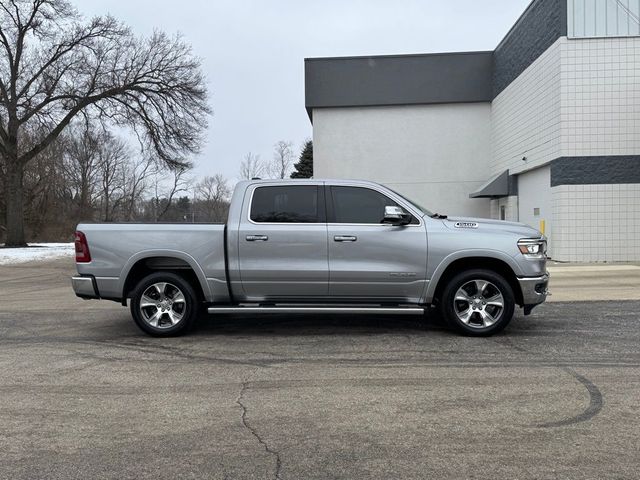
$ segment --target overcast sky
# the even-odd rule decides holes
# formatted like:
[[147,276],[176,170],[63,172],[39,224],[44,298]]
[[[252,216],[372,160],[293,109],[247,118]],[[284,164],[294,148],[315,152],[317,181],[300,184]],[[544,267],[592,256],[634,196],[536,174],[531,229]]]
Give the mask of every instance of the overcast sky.
[[304,107],[304,57],[445,52],[494,49],[531,0],[185,0],[72,0],[86,16],[110,13],[130,26],[136,33],[147,34],[158,28],[170,33],[180,32],[202,59],[210,93],[210,103],[214,113],[210,121],[207,144],[202,155],[195,159],[197,176],[221,173],[231,180],[236,180],[243,155],[250,151],[271,160],[273,144],[279,140],[293,141],[297,153],[304,140],[311,137],[312,129]]

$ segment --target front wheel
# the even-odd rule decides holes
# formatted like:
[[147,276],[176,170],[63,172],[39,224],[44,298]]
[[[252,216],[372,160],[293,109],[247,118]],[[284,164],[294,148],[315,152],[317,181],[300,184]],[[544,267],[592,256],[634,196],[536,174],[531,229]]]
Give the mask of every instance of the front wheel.
[[139,282],[133,292],[131,303],[131,314],[138,327],[146,333],[155,336],[176,336],[186,333],[194,323],[198,314],[198,305],[197,296],[192,287],[184,278],[169,272],[159,272],[148,275]]
[[478,269],[462,272],[451,279],[444,289],[440,304],[441,313],[450,326],[462,333],[473,336],[488,336],[496,333],[504,329],[513,318],[515,307],[515,299],[513,291],[509,284],[501,275],[489,270]]

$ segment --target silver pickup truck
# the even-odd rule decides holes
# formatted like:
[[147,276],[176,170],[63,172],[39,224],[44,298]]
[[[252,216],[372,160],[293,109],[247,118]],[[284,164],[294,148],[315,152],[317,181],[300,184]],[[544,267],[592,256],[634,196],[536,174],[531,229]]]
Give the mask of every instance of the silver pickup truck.
[[463,334],[482,336],[500,332],[512,319],[516,305],[523,307],[525,315],[546,299],[548,280],[546,269],[546,239],[536,230],[524,224],[485,219],[451,218],[433,213],[388,188],[370,181],[314,180],[260,180],[240,182],[234,191],[226,224],[79,224],[75,239],[78,276],[72,278],[73,289],[80,298],[114,300],[126,306],[129,299],[131,313],[137,325],[148,334],[159,336],[184,334],[201,313],[292,313],[423,314],[428,307],[436,305],[448,323]]

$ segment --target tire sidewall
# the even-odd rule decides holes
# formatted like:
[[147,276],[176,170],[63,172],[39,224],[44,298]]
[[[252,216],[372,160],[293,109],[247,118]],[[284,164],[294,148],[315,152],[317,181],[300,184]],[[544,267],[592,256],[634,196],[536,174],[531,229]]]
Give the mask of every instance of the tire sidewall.
[[[514,316],[515,308],[515,296],[511,287],[504,277],[490,270],[479,269],[475,269],[459,273],[450,280],[443,292],[441,304],[441,314],[449,325],[458,331],[466,335],[473,336],[489,336],[501,331],[506,327]],[[487,280],[495,285],[502,293],[504,300],[504,310],[501,317],[495,324],[490,327],[481,329],[468,326],[459,319],[454,310],[453,300],[459,288],[466,283],[476,279]]]
[[[131,314],[136,324],[141,330],[150,335],[159,337],[168,336],[176,336],[186,333],[193,325],[198,314],[198,298],[191,284],[182,277],[173,273],[165,272],[157,272],[149,275],[143,278],[137,285],[133,291],[131,299]],[[172,284],[181,290],[185,298],[185,312],[183,318],[178,324],[168,328],[157,328],[150,325],[143,318],[139,308],[141,297],[148,287],[155,283],[164,282]]]

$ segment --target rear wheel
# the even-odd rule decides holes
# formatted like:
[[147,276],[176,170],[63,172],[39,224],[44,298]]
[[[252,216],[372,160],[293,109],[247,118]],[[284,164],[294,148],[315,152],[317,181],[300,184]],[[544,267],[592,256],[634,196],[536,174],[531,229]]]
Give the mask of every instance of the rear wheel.
[[153,336],[176,336],[186,333],[192,326],[198,315],[198,303],[197,296],[190,283],[183,278],[175,274],[167,272],[159,272],[147,276],[140,281],[134,290],[131,303],[131,313],[138,327],[145,332]]
[[504,329],[512,319],[515,308],[515,299],[513,291],[509,284],[501,275],[489,270],[478,269],[463,272],[453,277],[444,289],[440,305],[441,312],[448,324],[460,332],[473,336],[488,336],[496,333]]

